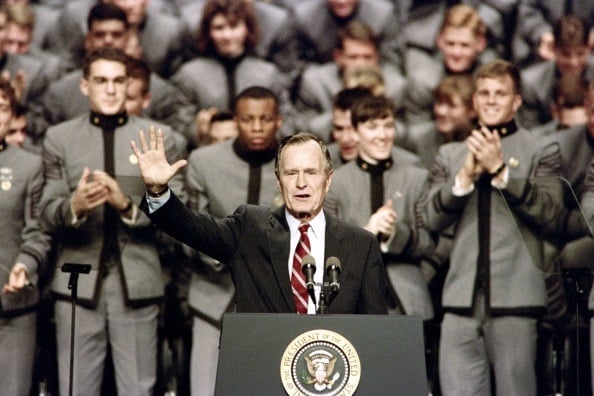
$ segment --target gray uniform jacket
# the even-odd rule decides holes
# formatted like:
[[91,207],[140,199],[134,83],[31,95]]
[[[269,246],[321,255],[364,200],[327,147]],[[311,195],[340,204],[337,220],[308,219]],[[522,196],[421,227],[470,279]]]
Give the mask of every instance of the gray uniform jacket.
[[[295,30],[293,26],[293,20],[289,11],[275,5],[259,1],[255,1],[253,5],[259,32],[259,37],[254,49],[254,53],[259,57],[273,63],[285,74],[293,72],[297,64],[297,44],[295,38]],[[186,24],[187,30],[191,35],[191,40],[194,44],[197,39],[197,31],[201,22],[203,7],[207,0],[194,0],[194,1],[182,7],[180,13],[180,19]]]
[[[233,111],[229,107],[231,93],[228,89],[227,75],[223,64],[213,58],[205,57],[199,57],[183,64],[179,71],[170,80],[176,85],[195,107],[195,111],[212,107],[222,110]],[[257,85],[270,89],[278,97],[280,110],[284,120],[283,131],[289,134],[293,132],[292,124],[293,109],[286,86],[284,77],[275,65],[264,60],[250,56],[245,56],[236,67],[234,77],[235,95],[248,87]]]
[[[556,177],[531,177],[558,175],[560,163],[558,146],[554,144],[543,149],[529,132],[521,129],[502,139],[503,158],[509,170],[509,180],[506,189],[491,189],[490,224],[489,282],[487,286],[490,297],[491,314],[538,315],[544,312],[546,295],[544,283],[544,273],[540,270],[542,247],[540,231],[552,222],[558,214],[563,203],[561,185]],[[432,230],[439,231],[454,224],[455,231],[449,270],[445,281],[442,298],[444,309],[463,314],[470,314],[473,300],[477,274],[478,238],[478,189],[465,196],[455,196],[452,191],[455,176],[465,160],[467,149],[464,142],[447,144],[441,147],[431,174],[431,190],[423,210],[424,224]]]
[[[339,21],[333,16],[329,9],[327,0],[305,0],[294,4],[293,11],[300,59],[310,62],[323,63],[332,61],[332,52],[338,45],[339,41],[338,32],[341,26]],[[402,65],[402,36],[400,32],[400,25],[397,21],[395,6],[386,0],[359,0],[357,7],[351,20],[358,20],[368,25],[378,38],[380,53],[383,59],[393,64],[399,69]]]
[[[38,274],[44,270],[50,248],[50,237],[43,232],[38,219],[39,205],[43,183],[41,160],[39,156],[4,143],[5,147],[0,153],[0,227],[2,231],[0,235],[0,281],[2,285],[7,284],[11,268],[17,263],[22,263],[26,266],[29,279],[34,285],[38,285]],[[39,292],[37,287],[25,287],[22,291],[15,293],[0,293],[0,316],[29,312],[33,311],[39,300]]]
[[[151,102],[148,108],[144,110],[144,115],[169,126],[175,132],[184,135],[188,141],[194,129],[194,108],[183,94],[173,85],[155,73],[152,73],[150,83]],[[60,79],[51,83],[43,99],[45,117],[50,126],[89,112],[88,99],[81,93],[79,84],[82,77],[82,70],[77,70],[69,73]]]
[[19,70],[24,71],[26,78],[26,83],[23,95],[22,102],[27,105],[29,110],[27,114],[27,127],[28,132],[36,142],[42,138],[46,128],[46,124],[43,115],[43,111],[42,98],[49,84],[49,77],[44,62],[30,55],[19,55],[6,53],[6,64],[2,70],[10,73],[11,79],[15,76]]
[[[553,93],[555,83],[559,77],[555,61],[549,61],[547,62],[541,62],[528,67],[521,71],[522,91],[522,97],[523,101],[518,113],[518,119],[522,126],[529,129],[536,127],[551,121],[550,105],[554,102]],[[590,56],[586,65],[585,73],[584,77],[589,80],[594,76],[594,56]]]
[[587,0],[572,0],[568,1],[548,0],[519,0],[518,8],[518,12],[512,45],[514,61],[523,64],[527,64],[542,60],[538,56],[537,51],[540,41],[541,35],[545,32],[552,32],[554,24],[565,14],[572,14],[584,18],[591,26],[594,22],[594,2]]
[[[333,103],[335,95],[344,88],[338,65],[332,61],[321,65],[315,64],[309,65],[303,73],[298,89],[295,103],[296,117],[296,125],[298,130],[305,130],[317,135],[326,141],[330,140],[329,132],[332,128],[332,115]],[[391,99],[397,108],[403,108],[406,94],[406,80],[402,75],[392,64],[384,63],[381,68],[386,89],[385,96]]]
[[[594,223],[594,159],[588,167],[586,171],[585,186],[585,191],[581,198],[581,204],[588,223],[591,228]],[[594,253],[594,245],[590,237],[587,245],[581,244],[582,250],[577,252],[580,254],[574,256],[577,260],[575,267],[588,268],[591,272],[594,267],[591,258]],[[590,292],[588,306],[590,312],[594,312],[594,288],[592,288]]]
[[[147,62],[152,71],[166,77],[170,76],[182,63],[185,49],[187,34],[177,18],[160,11],[156,2],[152,7],[149,2],[146,19],[139,30],[139,38],[143,51],[143,60]],[[58,20],[53,34],[56,36],[57,46],[56,50],[64,57],[68,59],[72,70],[80,66],[84,55],[84,38],[87,32],[87,18],[90,10],[98,2],[95,0],[80,0],[70,3],[65,6]]]
[[[186,172],[186,187],[188,194],[188,205],[193,213],[208,213],[218,218],[223,218],[233,213],[237,207],[247,202],[250,165],[234,153],[232,140],[194,150],[189,157]],[[208,256],[202,256],[203,267],[197,269],[192,276],[189,293],[189,302],[191,307],[200,314],[217,323],[221,320],[222,316],[234,297],[235,289],[228,271],[224,267],[218,266]],[[274,161],[270,161],[262,166],[261,175],[261,185],[259,195],[259,204],[271,208],[276,208],[282,205],[282,198],[278,189],[274,172]],[[208,263],[214,266],[207,268]]]
[[[390,282],[405,313],[429,319],[433,317],[433,308],[425,280],[418,265],[422,257],[432,255],[434,242],[427,230],[422,227],[417,209],[417,201],[421,199],[426,188],[427,170],[400,161],[398,157],[394,156],[394,165],[383,173],[384,187],[384,201],[392,199],[394,209],[398,215],[395,235],[388,245],[383,258]],[[362,227],[367,223],[372,213],[370,197],[371,185],[370,174],[362,170],[354,160],[336,170],[324,206],[327,211],[352,224]]]
[[[406,109],[406,120],[409,125],[429,120],[432,118],[434,101],[433,94],[434,89],[439,85],[443,78],[447,76],[447,72],[441,52],[430,53],[424,50],[416,48],[408,48],[406,52],[405,61],[405,71],[407,78],[407,97],[405,103]],[[497,58],[496,52],[491,49],[487,49],[480,54],[477,63],[477,67]],[[473,73],[475,69],[468,71],[469,75]]]
[[425,168],[430,169],[431,166],[440,147],[445,141],[442,134],[438,131],[434,121],[427,121],[411,125],[395,137],[395,144],[414,153],[420,157]]
[[[90,212],[85,219],[73,226],[73,214],[71,210],[71,199],[85,167],[95,170],[104,170],[103,137],[101,129],[90,122],[89,115],[83,115],[49,128],[44,144],[43,158],[46,182],[40,207],[42,220],[47,228],[60,235],[55,275],[52,284],[52,290],[62,298],[69,298],[68,276],[59,270],[64,263],[83,263],[92,265],[92,273],[79,277],[79,302],[92,307],[97,302],[104,270],[99,261],[103,242],[103,207],[99,207]],[[156,232],[149,219],[142,212],[132,226],[120,220],[118,237],[121,255],[118,267],[122,279],[127,305],[138,306],[155,302],[164,294],[164,280],[155,244]],[[114,153],[115,178],[123,192],[128,195],[134,204],[144,199],[145,187],[139,172],[136,158],[131,151],[130,142],[137,139],[138,130],[146,131],[153,122],[130,115],[127,123],[115,130]],[[161,125],[164,130],[169,162],[177,160],[175,147],[168,128]],[[171,183],[172,188],[180,189],[181,182],[179,178]]]

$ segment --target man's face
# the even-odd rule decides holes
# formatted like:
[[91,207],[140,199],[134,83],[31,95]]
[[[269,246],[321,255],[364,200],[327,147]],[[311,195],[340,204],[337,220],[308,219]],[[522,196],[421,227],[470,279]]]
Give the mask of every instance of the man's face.
[[150,98],[150,93],[144,93],[144,83],[141,79],[135,78],[129,78],[128,86],[127,90],[125,107],[127,114],[136,115],[141,115],[142,111],[147,108],[150,104],[151,96]]
[[355,130],[352,125],[351,118],[351,111],[334,108],[333,113],[333,127],[332,134],[340,149],[340,154],[343,159],[347,161],[355,159],[358,154],[357,148],[358,138]]
[[125,65],[119,62],[100,59],[91,64],[88,78],[83,77],[81,80],[81,92],[89,98],[91,110],[106,115],[113,115],[119,113],[124,109],[126,101],[128,81]]
[[554,51],[557,68],[561,74],[581,76],[586,66],[588,56],[590,53],[588,46],[582,46],[560,47],[555,47]]
[[281,117],[278,113],[274,99],[268,98],[264,99],[244,98],[237,103],[234,118],[237,124],[239,131],[239,139],[248,150],[253,151],[260,151],[272,148],[276,143],[276,133],[283,123]]
[[127,48],[129,35],[125,25],[122,21],[113,18],[112,20],[98,21],[93,22],[92,26],[85,39],[85,47],[88,52],[98,48],[113,47],[124,51]]
[[330,186],[332,173],[326,173],[326,160],[318,143],[312,140],[301,144],[286,146],[281,153],[277,183],[287,209],[293,216],[304,221],[310,221],[321,211],[323,202]]
[[217,121],[212,123],[209,130],[209,144],[214,144],[221,143],[228,140],[235,139],[239,133],[236,122],[232,120],[226,120],[222,121]]
[[438,35],[437,44],[443,55],[444,61],[446,66],[449,71],[458,73],[470,71],[477,59],[479,55],[484,49],[486,44],[485,39],[475,36],[471,29],[463,27],[447,27]]
[[342,69],[365,66],[373,66],[378,64],[379,60],[379,54],[373,43],[357,40],[347,39],[343,41],[343,49],[336,49],[333,54],[334,60],[338,65]]
[[23,147],[27,137],[27,133],[26,129],[27,125],[26,117],[24,115],[19,117],[12,117],[9,126],[9,130],[5,138],[7,143],[18,147]]
[[137,26],[145,19],[147,6],[149,0],[103,0],[107,3],[111,3],[114,4],[123,10],[126,14],[128,22],[132,25]]
[[435,101],[433,107],[435,120],[438,131],[443,134],[451,134],[460,126],[470,123],[474,115],[473,109],[467,107],[460,96],[454,95],[447,99]]
[[357,6],[358,0],[328,0],[329,7],[331,11],[331,13],[337,17],[342,18],[348,18],[354,13]]
[[9,132],[10,124],[13,115],[11,105],[9,100],[4,94],[4,92],[0,91],[0,140],[5,138]]
[[241,20],[236,22],[235,24],[231,24],[228,18],[222,14],[216,14],[211,22],[210,29],[211,39],[218,54],[227,58],[235,58],[243,54],[245,50],[245,44],[248,33],[247,27],[245,21]]
[[395,131],[395,122],[393,114],[381,119],[372,119],[358,124],[356,128],[359,142],[358,149],[360,157],[371,164],[390,157],[393,146]]
[[511,121],[522,102],[521,96],[514,91],[514,83],[510,76],[506,75],[498,78],[481,78],[476,81],[476,87],[473,96],[473,104],[479,120],[481,124],[488,126],[493,126]]
[[32,36],[30,30],[14,23],[8,23],[6,34],[6,38],[4,43],[4,47],[5,51],[10,53],[17,54],[28,54]]

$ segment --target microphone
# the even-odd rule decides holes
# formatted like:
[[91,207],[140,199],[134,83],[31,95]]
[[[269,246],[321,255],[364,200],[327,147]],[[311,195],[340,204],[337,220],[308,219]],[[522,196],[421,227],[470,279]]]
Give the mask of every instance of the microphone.
[[305,285],[309,293],[313,292],[314,288],[314,274],[316,271],[316,266],[314,257],[310,255],[305,255],[302,260],[302,264],[301,268],[303,273],[305,276],[305,281],[306,281]]
[[331,256],[326,260],[325,269],[326,275],[329,277],[330,281],[329,283],[332,293],[338,292],[340,285],[338,280],[341,270],[341,265],[339,260],[336,256]]

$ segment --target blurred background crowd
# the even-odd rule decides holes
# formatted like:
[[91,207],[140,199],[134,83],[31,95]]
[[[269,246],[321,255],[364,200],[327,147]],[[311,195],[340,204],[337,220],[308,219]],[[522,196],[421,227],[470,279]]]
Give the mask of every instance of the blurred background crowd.
[[[235,309],[233,282],[223,263],[189,249],[156,230],[138,208],[144,192],[129,143],[139,129],[163,128],[170,159],[188,158],[188,165],[170,187],[193,210],[223,218],[245,203],[277,207],[283,205],[274,174],[274,159],[280,139],[299,131],[310,131],[329,145],[335,173],[324,210],[376,233],[381,244],[390,289],[385,292],[393,315],[422,315],[425,325],[427,376],[431,394],[462,394],[458,389],[483,389],[485,395],[590,395],[593,387],[590,346],[594,346],[592,276],[594,245],[591,223],[594,213],[594,2],[586,0],[493,0],[489,1],[373,0],[0,0],[0,225],[6,235],[0,238],[0,278],[5,286],[0,301],[1,394],[14,395],[68,394],[70,346],[70,289],[62,265],[67,262],[93,264],[92,275],[81,275],[77,317],[76,394],[135,395],[213,395],[222,315]],[[474,159],[473,186],[464,190],[458,169],[467,167],[467,146],[498,154],[496,166]],[[82,192],[93,188],[109,190],[104,201],[93,204]],[[390,217],[397,225],[386,232],[383,222]],[[119,76],[112,63],[126,64]]]

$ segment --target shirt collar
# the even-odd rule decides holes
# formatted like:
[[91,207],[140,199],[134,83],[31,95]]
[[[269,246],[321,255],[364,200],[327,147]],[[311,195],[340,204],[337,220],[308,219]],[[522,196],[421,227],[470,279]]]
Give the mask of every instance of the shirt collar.
[[[324,212],[322,209],[312,220],[308,222],[310,224],[310,228],[315,236],[319,239],[324,235],[326,223]],[[302,222],[290,214],[285,207],[285,216],[291,232],[292,233],[298,232],[298,228]]]

